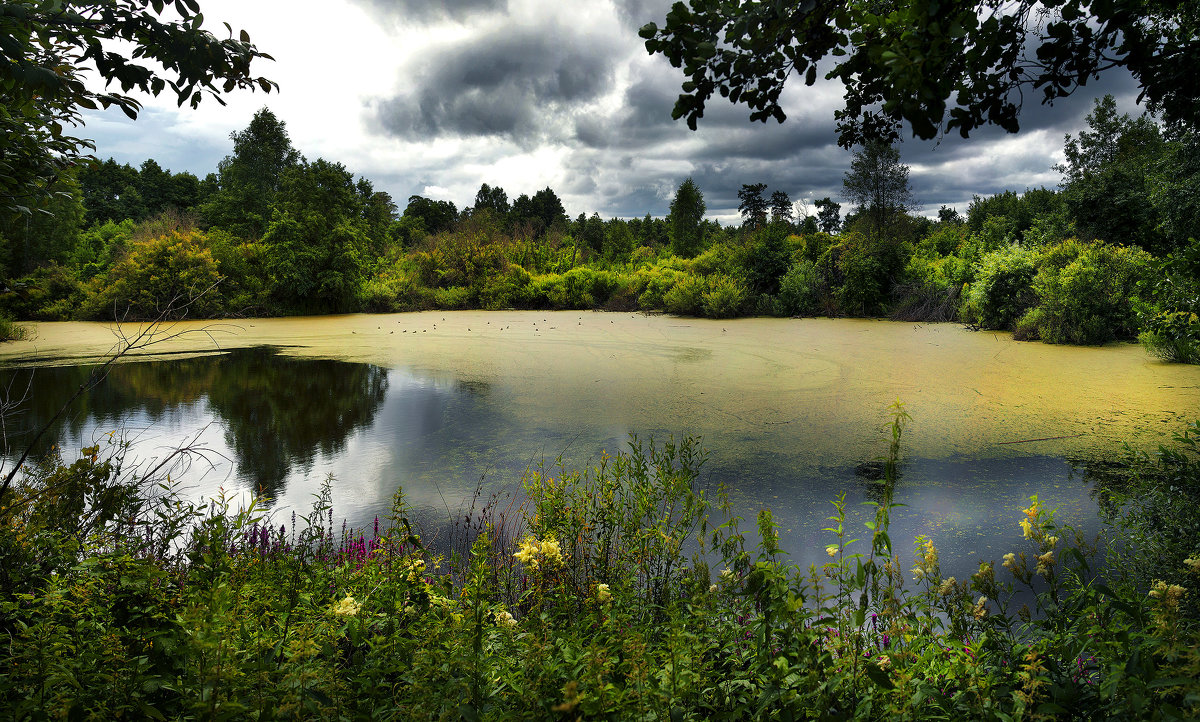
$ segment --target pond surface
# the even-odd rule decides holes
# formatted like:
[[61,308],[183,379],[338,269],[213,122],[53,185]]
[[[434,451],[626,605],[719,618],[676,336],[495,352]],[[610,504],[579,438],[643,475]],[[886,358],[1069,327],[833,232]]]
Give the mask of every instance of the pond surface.
[[[138,456],[149,459],[182,442],[195,441],[209,448],[213,465],[194,464],[184,477],[194,495],[260,490],[282,514],[305,513],[322,481],[332,474],[335,513],[362,527],[386,511],[400,486],[427,527],[442,523],[475,493],[516,489],[524,469],[560,456],[568,467],[581,467],[625,446],[632,432],[643,440],[699,436],[709,454],[702,478],[705,485],[727,484],[737,513],[750,520],[766,506],[783,528],[783,545],[799,562],[819,561],[829,536],[820,531],[838,493],[858,515],[871,485],[854,468],[887,452],[889,405],[900,399],[913,419],[904,436],[904,464],[891,536],[902,551],[914,534],[927,534],[941,547],[946,573],[964,575],[982,558],[997,558],[1019,544],[1018,511],[1034,492],[1068,521],[1096,530],[1096,501],[1082,471],[1082,462],[1119,452],[1123,442],[1152,451],[1200,414],[1200,368],[1158,363],[1133,345],[1081,348],[1015,342],[1006,334],[970,332],[957,325],[821,319],[749,319],[722,321],[594,312],[429,312],[176,324],[167,338],[121,363],[53,429],[58,447],[71,451],[119,430],[134,440]],[[52,416],[114,342],[114,328],[104,324],[36,324],[36,339],[0,346],[3,380],[11,396],[30,389],[23,413],[6,421],[11,443]]]

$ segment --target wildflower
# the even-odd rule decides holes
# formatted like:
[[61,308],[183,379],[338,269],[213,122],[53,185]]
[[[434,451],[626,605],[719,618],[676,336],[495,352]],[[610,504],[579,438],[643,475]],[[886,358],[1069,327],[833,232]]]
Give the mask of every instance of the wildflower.
[[522,541],[518,550],[514,555],[516,559],[536,570],[538,564],[537,555],[540,550],[540,545],[534,537],[528,537]]
[[496,614],[497,623],[501,626],[509,627],[513,627],[517,626],[517,621],[509,611],[505,610],[502,610]]
[[1046,541],[1048,545],[1052,548],[1056,546],[1058,541],[1058,537],[1053,535],[1048,537]]
[[1195,572],[1200,573],[1200,558],[1188,558],[1184,560],[1184,564],[1189,567],[1191,571]]
[[720,573],[721,578],[725,580],[730,580],[733,576],[733,572],[728,568],[724,568]]
[[1003,566],[1006,568],[1011,569],[1015,566],[1016,560],[1015,554],[1010,552],[1005,554],[1003,558]]
[[891,664],[889,656],[885,655],[880,655],[877,660],[877,664],[880,668],[885,670],[889,668]]
[[975,605],[973,611],[974,618],[981,621],[987,614],[987,596],[980,596]]
[[711,594],[715,594],[718,590],[718,586],[715,583],[710,585],[709,592]]
[[347,594],[345,598],[339,601],[339,603],[333,607],[332,613],[337,616],[356,616],[361,608],[361,604],[357,603],[351,595]]
[[560,545],[558,541],[551,537],[543,541],[541,545],[541,551],[547,562],[558,565],[562,564],[563,558]]
[[609,590],[609,586],[603,582],[596,585],[596,600],[602,603],[610,600],[612,595]]
[[939,588],[939,594],[942,596],[948,596],[953,592],[956,582],[956,577],[949,577],[943,581]]
[[1032,525],[1028,519],[1022,519],[1019,523],[1023,531],[1024,538],[1032,538]]
[[831,545],[826,547],[825,551],[830,558],[834,558],[837,556],[838,548],[836,545]]
[[1037,557],[1037,563],[1036,572],[1041,575],[1047,575],[1050,569],[1055,563],[1053,556],[1053,549]]

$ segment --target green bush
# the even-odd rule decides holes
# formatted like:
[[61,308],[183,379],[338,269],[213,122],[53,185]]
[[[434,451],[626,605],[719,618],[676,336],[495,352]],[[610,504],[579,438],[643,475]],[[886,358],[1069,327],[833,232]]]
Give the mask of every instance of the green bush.
[[220,275],[206,235],[198,230],[176,231],[131,245],[127,254],[112,266],[104,276],[94,279],[95,290],[82,305],[80,312],[84,317],[95,319],[111,318],[115,315],[134,319],[154,319],[165,313],[170,318],[209,318],[222,313],[223,303],[218,286]]
[[1167,362],[1200,364],[1200,316],[1191,311],[1165,311],[1155,315],[1146,322],[1138,339],[1150,353]]
[[75,318],[81,305],[87,297],[85,286],[70,268],[54,264],[38,268],[26,276],[8,282],[7,287],[0,295],[0,310],[18,320],[64,321]]
[[471,305],[472,297],[471,289],[463,286],[450,286],[452,287],[434,289],[433,296],[433,303],[436,308],[450,310],[467,308]]
[[673,314],[684,315],[700,315],[703,305],[703,297],[708,288],[708,283],[704,278],[692,275],[684,275],[677,280],[663,298],[666,310]]
[[1023,337],[1038,338],[1049,343],[1099,344],[1118,339],[1134,339],[1138,321],[1136,288],[1149,272],[1151,256],[1137,247],[1118,247],[1099,242],[1086,243],[1072,239],[1044,251],[1033,284],[1039,306],[1023,318],[1018,328]]
[[522,307],[529,304],[532,288],[532,279],[530,275],[523,267],[513,265],[509,267],[504,273],[486,277],[478,293],[478,302],[480,306],[488,310],[499,310],[507,308]]
[[818,310],[821,290],[821,278],[815,265],[809,260],[803,258],[793,263],[781,279],[777,298],[781,313],[785,315],[796,316],[812,315]]
[[967,320],[987,329],[1013,330],[1017,320],[1036,304],[1037,298],[1033,289],[1033,281],[1037,272],[1040,256],[1038,252],[1016,244],[1011,244],[984,255],[975,272],[976,280],[970,284],[965,295],[962,315]]
[[722,274],[718,274],[709,279],[709,290],[702,293],[702,311],[704,316],[710,318],[728,318],[742,314],[747,300],[748,294],[747,290],[738,280]]
[[665,295],[671,290],[678,280],[686,275],[682,272],[668,268],[655,267],[639,269],[635,275],[643,289],[638,299],[638,306],[644,310],[656,310],[666,308]]

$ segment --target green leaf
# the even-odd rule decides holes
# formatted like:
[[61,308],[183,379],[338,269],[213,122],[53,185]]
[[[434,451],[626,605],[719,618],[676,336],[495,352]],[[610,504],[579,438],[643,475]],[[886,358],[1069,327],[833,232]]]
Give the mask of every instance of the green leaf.
[[868,663],[865,668],[868,677],[878,685],[886,689],[892,689],[896,686],[885,671],[872,663]]

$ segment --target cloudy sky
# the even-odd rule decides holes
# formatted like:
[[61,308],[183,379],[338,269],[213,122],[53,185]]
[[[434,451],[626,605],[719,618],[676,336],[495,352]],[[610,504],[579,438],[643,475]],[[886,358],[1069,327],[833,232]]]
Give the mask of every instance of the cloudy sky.
[[[207,28],[224,36],[223,22],[248,31],[259,48],[275,57],[255,70],[280,83],[280,93],[234,93],[223,107],[207,98],[198,110],[176,108],[171,98],[146,99],[146,109],[135,123],[116,110],[87,114],[83,135],[97,140],[97,155],[136,165],[151,157],[172,170],[206,175],[233,148],[228,134],[246,127],[255,111],[266,105],[286,124],[293,143],[307,158],[336,160],[392,194],[401,208],[413,193],[470,206],[481,183],[502,186],[511,198],[549,186],[560,195],[569,214],[598,212],[605,218],[665,214],[673,191],[686,176],[694,177],[705,196],[711,218],[736,221],[737,191],[743,183],[763,183],[800,201],[839,196],[851,153],[837,147],[832,110],[840,105],[841,87],[828,84],[806,87],[794,77],[785,94],[786,123],[750,123],[747,109],[714,98],[695,133],[669,116],[683,76],[660,56],[648,56],[636,30],[648,20],[661,23],[672,0],[320,0],[202,0]],[[967,141],[948,137],[939,143],[908,139],[901,146],[920,212],[933,216],[942,204],[965,210],[972,196],[1057,184],[1064,134],[1077,132],[1095,97],[1111,91],[1124,111],[1133,113],[1136,91],[1128,77],[1106,77],[1051,108],[1027,103],[1018,136],[988,128]]]

